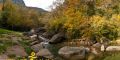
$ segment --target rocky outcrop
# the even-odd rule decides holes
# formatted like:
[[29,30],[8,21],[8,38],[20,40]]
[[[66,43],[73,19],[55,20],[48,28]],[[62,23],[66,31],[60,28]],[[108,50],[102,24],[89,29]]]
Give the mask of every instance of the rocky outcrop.
[[58,53],[60,56],[68,60],[78,60],[85,59],[86,53],[89,52],[89,49],[87,49],[83,47],[72,47],[66,46],[62,48],[61,48]]

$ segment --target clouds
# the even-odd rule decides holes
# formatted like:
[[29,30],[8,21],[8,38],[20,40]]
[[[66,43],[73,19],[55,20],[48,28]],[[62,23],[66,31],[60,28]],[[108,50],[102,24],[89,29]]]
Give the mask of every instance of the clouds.
[[42,8],[46,10],[50,10],[49,6],[52,5],[55,0],[24,0],[24,1],[27,7],[28,6],[37,7]]

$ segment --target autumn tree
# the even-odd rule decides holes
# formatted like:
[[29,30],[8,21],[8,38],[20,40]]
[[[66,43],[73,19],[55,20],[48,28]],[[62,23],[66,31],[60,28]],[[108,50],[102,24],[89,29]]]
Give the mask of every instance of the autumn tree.
[[18,6],[20,5],[13,4],[11,0],[6,0],[4,7],[4,10],[2,12],[2,23],[3,27],[9,28],[10,29],[19,30],[23,30],[23,31],[27,29],[28,30],[32,28],[40,27],[39,26],[43,23],[40,23],[40,18],[39,20],[40,17],[39,12],[35,11],[37,10],[30,9],[26,7]]
[[[114,21],[110,21],[110,18],[108,19],[107,15],[104,15],[107,14],[109,11],[107,11],[106,12],[107,13],[104,13],[106,11],[104,11],[102,11],[103,13],[104,14],[98,12],[99,7],[103,5],[99,5],[103,2],[102,1],[94,0],[65,0],[63,4],[56,8],[60,8],[58,9],[52,10],[57,12],[58,13],[53,12],[54,16],[54,19],[53,17],[51,21],[50,19],[50,23],[49,26],[50,30],[55,31],[57,31],[64,30],[68,38],[68,39],[83,38],[90,38],[90,40],[96,39],[94,40],[100,40],[100,38],[105,37],[112,40],[115,38],[117,38],[118,34],[117,35],[118,29],[117,31],[118,27],[118,26],[113,24],[112,22]],[[98,23],[92,23],[96,21],[100,21],[98,25]],[[102,10],[104,9],[102,8],[99,9]],[[107,7],[106,9],[108,10]],[[114,10],[113,8],[112,11]],[[102,20],[103,22],[101,22]],[[104,24],[102,23],[104,22]],[[95,25],[97,26],[94,26]],[[109,25],[111,26],[108,26]]]

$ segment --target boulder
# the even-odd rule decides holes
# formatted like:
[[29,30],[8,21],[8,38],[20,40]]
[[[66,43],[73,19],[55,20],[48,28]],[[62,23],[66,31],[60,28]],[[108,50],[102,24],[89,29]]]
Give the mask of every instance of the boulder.
[[37,36],[38,35],[34,34],[28,37],[32,38],[31,39],[37,38]]
[[101,45],[103,44],[99,43],[94,43],[96,44],[93,44],[91,48],[91,52],[96,55],[98,55],[98,51],[101,51]]
[[39,27],[39,28],[34,29],[34,33],[36,34],[40,34],[45,32],[47,30],[43,27]]
[[106,49],[106,51],[120,51],[120,46],[108,46]]
[[101,43],[96,43],[92,45],[94,48],[100,48],[101,47]]
[[53,57],[53,56],[49,50],[47,49],[43,49],[39,50],[39,51],[36,55],[38,56],[42,56],[46,58],[52,59]]
[[41,43],[31,46],[31,50],[32,48],[35,52],[39,52],[39,50],[44,48],[43,44]]
[[36,34],[42,33],[46,31],[47,30],[43,27],[38,27],[40,28],[34,28],[30,30],[31,33]]
[[92,45],[91,48],[91,53],[93,53],[95,55],[99,56],[101,53],[102,50],[104,53],[106,45],[100,43],[96,43]]
[[1,54],[3,55],[0,55],[0,59],[2,60],[6,60],[10,58],[5,54]]
[[49,43],[52,44],[54,44],[62,42],[64,39],[65,41],[65,34],[63,33],[59,33],[55,35],[50,39]]
[[72,47],[66,46],[62,48],[61,48],[58,53],[59,55],[65,59],[72,60],[72,59],[77,60],[85,59],[86,55],[86,53],[90,50],[83,47]]
[[[39,42],[43,42],[45,40],[41,39],[41,37],[40,35],[33,34],[32,36],[28,36],[32,39],[30,40],[37,40]],[[47,38],[42,37],[45,39]]]
[[48,39],[51,39],[52,37],[55,33],[56,32],[46,32],[42,34],[42,36]]
[[7,48],[6,54],[9,55],[13,55],[23,57],[27,56],[27,53],[26,53],[24,48],[18,45],[17,45]]

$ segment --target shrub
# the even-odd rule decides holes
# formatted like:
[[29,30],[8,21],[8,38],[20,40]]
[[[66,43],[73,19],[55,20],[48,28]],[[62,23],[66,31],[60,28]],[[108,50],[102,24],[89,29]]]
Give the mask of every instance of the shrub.
[[[116,6],[115,2],[115,0],[113,5],[110,5],[110,7],[106,4],[104,2],[112,4],[113,2],[114,1],[110,2],[109,2],[105,0],[106,1],[99,0],[101,1],[95,0],[97,1],[89,0],[91,1],[76,0],[72,1],[74,0],[65,0],[65,2],[60,8],[61,10],[57,9],[59,10],[56,9],[54,14],[54,16],[56,12],[60,12],[57,14],[56,14],[55,18],[51,17],[53,18],[49,21],[51,22],[49,25],[49,29],[53,30],[51,31],[55,31],[64,30],[65,31],[68,39],[72,39],[88,37],[89,39],[90,37],[89,41],[92,37],[93,39],[91,40],[99,40],[103,37],[107,38],[108,39],[113,40],[117,38],[118,37],[118,33],[120,30],[119,24],[120,18],[119,14],[114,11],[115,10],[119,11],[119,6],[115,8],[112,8]],[[119,4],[118,2],[117,4]],[[105,7],[106,5],[106,9]],[[64,15],[64,19],[63,17]]]
[[103,60],[119,60],[120,56],[120,55],[119,51],[118,53],[114,53],[110,55],[105,57]]
[[118,37],[118,26],[114,24],[114,21],[108,19],[107,21],[107,18],[99,16],[94,16],[92,17],[91,18],[91,27],[94,31],[94,33],[97,37],[98,36],[100,37],[98,38],[105,37],[112,40]]

